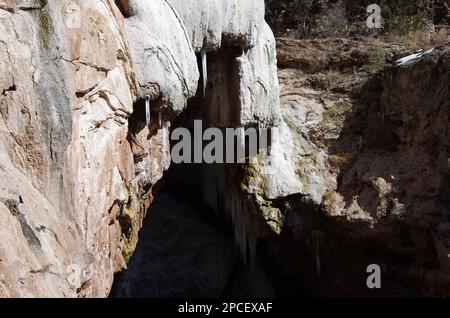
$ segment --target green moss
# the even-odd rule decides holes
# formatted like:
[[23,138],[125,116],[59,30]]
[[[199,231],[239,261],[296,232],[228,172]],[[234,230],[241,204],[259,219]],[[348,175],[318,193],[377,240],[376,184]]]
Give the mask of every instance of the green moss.
[[138,239],[137,233],[136,231],[136,235],[126,238],[122,247],[122,255],[126,263],[128,263],[130,259],[136,248]]
[[248,190],[250,182],[254,179],[256,173],[254,165],[250,164],[251,163],[247,163],[242,166],[243,173],[243,177],[240,184],[241,190],[245,190],[244,191]]
[[38,29],[39,39],[41,44],[43,48],[48,49],[51,41],[51,36],[53,31],[53,27],[51,19],[48,13],[44,10],[40,10],[37,14],[38,14],[38,21],[39,31]]
[[122,248],[122,256],[127,264],[132,255],[135,250],[138,240],[138,233],[140,228],[139,207],[136,198],[136,189],[132,185],[128,185],[126,192],[126,197],[121,207],[119,218],[119,223],[120,223],[124,241]]
[[252,162],[249,162],[242,165],[243,177],[241,181],[240,186],[241,190],[247,192],[255,192],[250,190],[252,184],[256,185],[258,193],[263,194],[267,192],[268,186],[268,182],[265,176],[261,171],[265,163],[261,157],[257,155]]
[[266,201],[264,205],[260,206],[260,207],[263,217],[267,223],[269,227],[275,234],[280,235],[282,230],[284,219],[279,215],[281,214],[279,209],[277,208],[272,207],[269,202]]

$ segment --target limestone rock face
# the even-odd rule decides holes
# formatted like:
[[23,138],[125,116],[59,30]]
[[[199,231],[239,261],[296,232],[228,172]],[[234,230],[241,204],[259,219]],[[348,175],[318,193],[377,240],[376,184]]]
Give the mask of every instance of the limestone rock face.
[[[264,20],[264,0],[240,1],[162,1],[131,0],[130,4],[135,15],[126,20],[126,32],[131,49],[138,82],[138,97],[151,99],[157,109],[170,119],[185,109],[187,100],[195,96],[200,75],[209,75],[207,88],[209,92],[205,104],[209,105],[208,113],[211,125],[244,125],[255,124],[259,121],[265,121],[272,126],[279,123],[278,81],[276,73],[276,55],[275,42],[272,32]],[[221,51],[208,59],[208,74],[199,74],[196,55],[202,48],[209,52]],[[231,77],[230,83],[226,83],[227,77]],[[221,82],[215,87],[215,81]]]
[[[236,76],[232,84],[238,97],[233,114],[243,124],[255,123],[259,120],[275,125],[279,116],[275,45],[273,35],[264,21],[264,5],[262,0],[242,1],[190,1],[36,0],[20,1],[0,0],[0,176],[4,181],[0,187],[0,297],[59,297],[104,297],[109,293],[115,271],[124,268],[136,245],[138,232],[147,208],[153,199],[153,186],[162,176],[170,161],[162,139],[167,133],[163,133],[157,119],[159,111],[165,126],[186,107],[187,100],[196,94],[200,73],[196,55],[202,47],[217,56],[210,62],[230,67]],[[144,97],[151,100],[152,121],[150,125],[145,124]],[[220,56],[223,48],[237,50],[228,60]]]
[[184,26],[180,21],[178,15],[167,2],[162,0],[150,1],[139,0],[130,2],[136,14],[126,21],[126,31],[132,51],[134,63],[138,78],[141,95],[152,99],[163,98],[162,104],[178,113],[185,107],[187,99],[195,95],[199,76],[196,58],[190,42],[186,35]]
[[223,1],[219,0],[210,1],[206,0],[195,1],[186,7],[186,2],[182,0],[169,0],[169,2],[178,13],[180,17],[188,27],[186,31],[194,49],[197,53],[201,48],[206,48],[210,50],[217,50],[223,45],[227,43],[233,46],[237,46],[245,48],[254,47],[256,44],[265,24],[264,17],[265,12],[263,0],[249,1],[227,0]]
[[0,61],[2,78],[1,117],[2,176],[6,181],[0,191],[2,218],[1,269],[0,289],[2,295],[14,297],[104,296],[108,293],[115,268],[122,258],[123,232],[118,220],[121,204],[127,197],[127,187],[135,176],[133,156],[128,140],[128,118],[133,111],[136,87],[126,42],[122,34],[122,17],[113,3],[108,1],[31,1],[6,3],[0,11],[1,51]]

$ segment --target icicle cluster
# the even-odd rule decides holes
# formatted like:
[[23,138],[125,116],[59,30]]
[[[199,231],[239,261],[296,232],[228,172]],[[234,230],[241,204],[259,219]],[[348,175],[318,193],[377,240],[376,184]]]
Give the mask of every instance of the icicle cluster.
[[208,79],[207,68],[207,56],[206,49],[202,48],[201,53],[202,72],[203,82],[203,97],[207,96],[206,95],[206,87]]
[[238,250],[246,265],[249,261],[251,269],[253,267],[256,254],[257,238],[253,236],[250,229],[255,225],[251,223],[255,220],[250,219],[251,209],[243,199],[242,200],[236,192],[226,197],[226,204],[225,211],[233,224],[234,230],[235,243]]
[[253,202],[245,199],[239,191],[229,191],[225,186],[225,171],[222,165],[203,167],[203,175],[205,202],[215,211],[224,213],[230,223],[233,225],[236,248],[246,264],[250,263],[250,268],[253,268],[255,257],[256,259],[257,237],[257,233],[260,233],[263,225],[259,222],[257,217],[253,217],[258,214],[257,208]]
[[167,127],[165,122],[164,121],[162,128],[162,164],[164,165],[166,164],[167,148]]

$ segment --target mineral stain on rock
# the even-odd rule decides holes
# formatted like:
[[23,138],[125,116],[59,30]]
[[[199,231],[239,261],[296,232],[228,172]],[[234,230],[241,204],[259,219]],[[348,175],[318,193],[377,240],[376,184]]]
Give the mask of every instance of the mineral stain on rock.
[[10,210],[11,214],[19,221],[23,234],[27,241],[30,247],[34,250],[38,249],[39,251],[41,248],[41,244],[38,237],[36,235],[33,230],[27,222],[25,215],[20,212],[18,206],[19,202],[12,200],[6,200],[4,203],[6,207]]

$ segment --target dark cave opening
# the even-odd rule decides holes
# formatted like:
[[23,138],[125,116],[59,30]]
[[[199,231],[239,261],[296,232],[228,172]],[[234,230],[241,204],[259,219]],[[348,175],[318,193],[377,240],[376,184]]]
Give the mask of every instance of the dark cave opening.
[[[252,265],[245,265],[241,256],[235,246],[233,228],[226,216],[211,210],[204,202],[203,176],[205,168],[200,164],[173,164],[155,187],[159,189],[148,211],[142,228],[139,233],[139,242],[126,270],[116,275],[110,297],[158,297],[166,298],[181,297],[185,298],[206,297],[267,297],[288,296],[292,289],[288,278],[283,276],[270,256],[268,244],[261,238],[258,243],[256,258]],[[172,124],[172,128],[185,127],[192,129],[193,120],[202,118],[201,99],[195,98],[189,102],[188,108]],[[130,127],[137,130],[146,127],[141,102],[135,106],[137,110],[130,120]]]
[[[300,296],[304,293],[297,281],[282,271],[273,256],[272,245],[267,237],[255,236],[255,251],[251,252],[249,245],[238,249],[241,226],[236,228],[236,220],[232,220],[223,201],[231,194],[227,193],[229,184],[224,184],[223,198],[216,195],[212,198],[207,198],[218,189],[210,189],[217,186],[204,180],[215,169],[231,171],[232,178],[242,178],[242,164],[176,164],[172,162],[170,168],[153,188],[155,199],[149,208],[139,235],[139,241],[126,270],[116,275],[110,297],[192,298],[199,297],[254,297],[263,298]],[[203,94],[203,76],[202,71],[196,96],[190,99],[185,110],[171,121],[171,132],[178,127],[186,128],[193,133],[195,120],[202,120],[204,124],[203,130],[209,127],[235,128],[239,126],[239,104],[237,99],[235,71],[233,61],[242,51],[238,48],[226,48],[218,52],[210,52],[208,59],[208,69],[211,74],[208,79],[205,98]],[[145,100],[140,100],[134,106],[134,111],[129,120],[130,139],[146,127]],[[149,138],[157,133],[159,127],[157,120],[161,101],[152,101],[151,116],[152,120],[149,129]],[[249,220],[245,215],[250,214],[249,205],[243,205],[237,213],[242,213],[245,220]],[[201,71],[201,55],[198,54],[198,66]],[[141,157],[135,155],[135,161],[139,161]],[[243,237],[251,235],[243,232]]]

